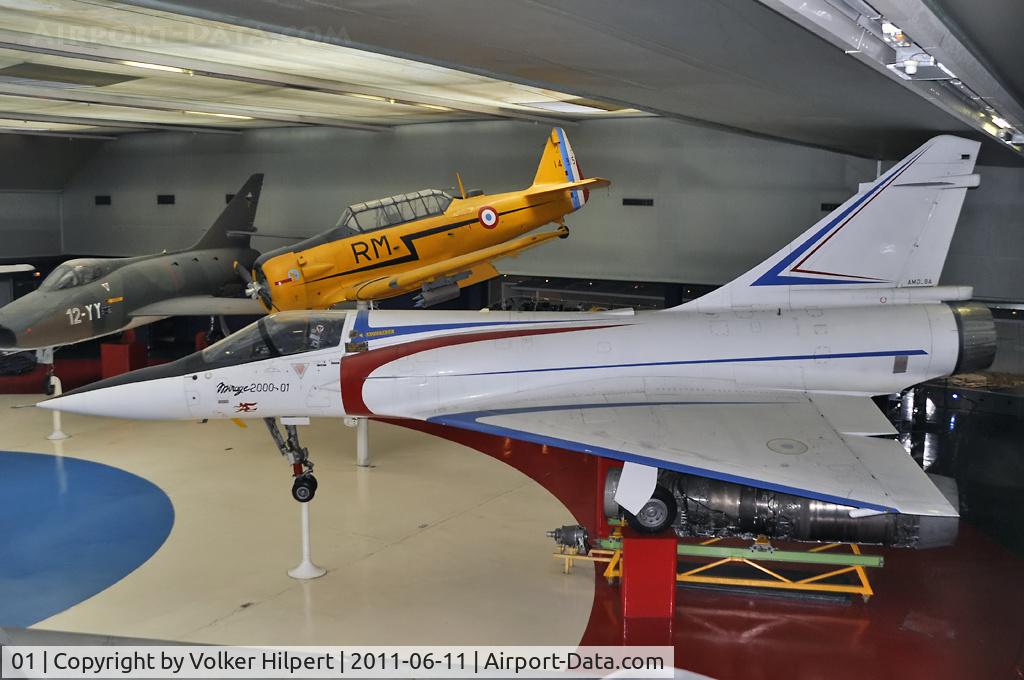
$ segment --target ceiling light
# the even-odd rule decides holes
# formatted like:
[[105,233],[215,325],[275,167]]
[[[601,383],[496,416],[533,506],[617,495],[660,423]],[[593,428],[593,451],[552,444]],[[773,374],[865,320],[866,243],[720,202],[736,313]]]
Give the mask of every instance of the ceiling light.
[[1010,123],[1003,118],[993,115],[992,118],[992,122],[999,127],[1004,129],[1008,129],[1012,127]]
[[192,70],[171,66],[126,60],[122,60],[120,63],[127,66],[170,72],[187,74],[192,75]]
[[385,97],[378,96],[359,93],[346,93],[348,96],[377,101],[387,101]]
[[566,101],[533,101],[531,102],[519,102],[517,105],[555,112],[572,114],[573,113],[585,114],[592,113],[607,113],[608,110]]
[[199,115],[210,116],[233,119],[248,120],[254,120],[254,118],[249,116],[233,114],[207,112],[186,110],[182,113],[193,115]]
[[994,136],[997,135],[999,131],[997,127],[991,123],[986,122],[982,126],[983,130]]
[[418,106],[434,110],[441,111],[451,111],[452,109],[443,106],[431,104],[423,103],[419,103]]

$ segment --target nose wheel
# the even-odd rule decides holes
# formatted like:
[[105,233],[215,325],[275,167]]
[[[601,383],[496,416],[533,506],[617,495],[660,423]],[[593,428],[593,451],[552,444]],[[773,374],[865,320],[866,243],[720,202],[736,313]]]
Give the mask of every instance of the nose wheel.
[[274,418],[263,418],[264,422],[281,455],[285,457],[292,466],[293,475],[292,496],[295,500],[301,503],[307,503],[312,500],[319,484],[312,472],[314,465],[309,459],[308,449],[301,446],[296,425],[285,425],[285,435],[282,434]]
[[294,478],[292,489],[292,497],[297,501],[301,503],[309,502],[314,497],[317,487],[317,481],[312,473],[306,473]]

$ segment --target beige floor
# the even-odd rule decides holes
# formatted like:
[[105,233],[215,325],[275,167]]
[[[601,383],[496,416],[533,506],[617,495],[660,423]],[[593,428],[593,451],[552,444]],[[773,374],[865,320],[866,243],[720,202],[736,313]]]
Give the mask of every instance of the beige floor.
[[[300,556],[299,508],[290,497],[289,471],[258,420],[243,430],[229,422],[137,422],[65,416],[64,429],[74,436],[60,445],[65,455],[106,463],[143,476],[161,487],[175,504],[176,522],[167,543],[148,562],[110,589],[36,626],[47,629],[226,644],[576,644],[589,618],[593,588],[593,570],[578,568],[569,576],[562,575],[543,531],[573,521],[569,512],[552,496],[526,476],[481,453],[441,439],[386,424],[370,424],[373,469],[359,469],[354,464],[355,432],[336,420],[318,420],[300,432],[312,453],[320,488],[311,508],[314,561],[330,571],[320,579],[302,584],[285,575]],[[0,450],[55,453],[55,445],[45,439],[51,415],[36,408],[12,409],[36,400],[26,396],[0,396]]]

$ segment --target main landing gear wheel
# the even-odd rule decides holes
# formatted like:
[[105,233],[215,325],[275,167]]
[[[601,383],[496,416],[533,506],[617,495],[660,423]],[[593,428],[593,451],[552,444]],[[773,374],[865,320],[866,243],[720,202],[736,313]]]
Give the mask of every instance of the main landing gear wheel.
[[294,479],[292,490],[292,497],[297,501],[301,503],[306,503],[312,500],[315,495],[317,487],[317,479],[311,474],[307,473]]
[[301,503],[307,503],[313,499],[318,486],[318,482],[312,473],[314,465],[309,458],[308,449],[301,446],[296,425],[285,425],[286,436],[282,435],[274,418],[263,418],[265,424],[279,451],[288,461],[292,466],[293,477],[292,496],[295,500]]
[[678,511],[677,503],[672,493],[662,486],[656,486],[653,496],[641,509],[639,513],[635,515],[623,509],[623,513],[630,527],[636,532],[646,534],[657,534],[669,528],[675,519]]

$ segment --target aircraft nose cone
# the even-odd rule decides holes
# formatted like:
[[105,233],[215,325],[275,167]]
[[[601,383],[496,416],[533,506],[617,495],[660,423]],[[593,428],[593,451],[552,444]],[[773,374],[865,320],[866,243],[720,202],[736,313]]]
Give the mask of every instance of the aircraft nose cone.
[[40,402],[37,406],[45,409],[87,415],[149,420],[178,420],[191,418],[181,376],[136,381],[106,386],[101,383],[74,390],[62,396]]

